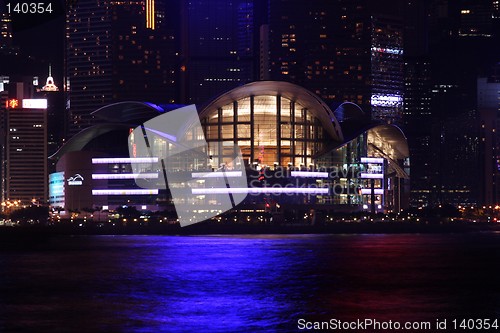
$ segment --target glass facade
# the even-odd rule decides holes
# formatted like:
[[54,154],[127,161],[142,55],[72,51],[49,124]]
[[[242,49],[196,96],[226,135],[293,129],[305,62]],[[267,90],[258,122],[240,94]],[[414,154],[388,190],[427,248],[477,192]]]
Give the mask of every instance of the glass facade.
[[316,164],[319,169],[329,171],[329,178],[321,181],[322,184],[333,189],[333,195],[327,196],[319,196],[317,202],[321,204],[350,205],[359,205],[363,203],[363,199],[359,188],[361,184],[358,178],[358,174],[364,170],[363,165],[359,163],[362,157],[367,155],[366,140],[366,134],[362,134],[353,140],[344,145],[325,154],[317,158]]
[[294,101],[281,96],[264,95],[246,97],[209,111],[201,120],[202,126],[204,128],[211,158],[215,167],[227,162],[233,153],[233,146],[238,145],[241,149],[244,160],[247,165],[252,165],[256,163],[260,166],[268,166],[275,165],[286,166],[290,164],[296,166],[314,164],[313,155],[324,148],[325,133],[319,119],[314,116],[313,111],[307,108],[298,101]]
[[[198,214],[200,205],[210,204],[214,210],[219,210],[215,196],[229,194],[249,194],[234,209],[241,212],[257,212],[289,213],[296,217],[308,210],[315,209],[324,213],[358,211],[398,211],[406,205],[408,171],[404,164],[409,154],[406,139],[400,129],[393,125],[366,122],[363,111],[352,108],[351,104],[342,106],[334,113],[314,95],[299,87],[285,82],[261,81],[228,91],[211,102],[182,125],[148,130],[161,135],[148,135],[148,155],[140,155],[140,142],[135,139],[143,136],[143,132],[129,131],[129,159],[114,161],[105,160],[107,169],[91,175],[94,182],[103,185],[91,190],[99,190],[98,197],[108,196],[108,203],[117,203],[119,191],[134,190],[132,173],[141,173],[139,188],[160,190],[158,194],[142,195],[137,202],[148,205],[153,203],[170,204],[174,191],[186,190],[178,203],[195,207]],[[234,185],[228,174],[241,177],[245,173],[243,184]],[[174,177],[166,189],[162,168]],[[140,159],[139,168],[129,170],[130,159]],[[241,151],[242,160],[235,159],[239,154],[235,147]],[[142,165],[144,158],[155,160]],[[159,163],[168,159],[168,168]],[[163,115],[152,109],[152,116]],[[185,147],[197,147],[186,152]]]

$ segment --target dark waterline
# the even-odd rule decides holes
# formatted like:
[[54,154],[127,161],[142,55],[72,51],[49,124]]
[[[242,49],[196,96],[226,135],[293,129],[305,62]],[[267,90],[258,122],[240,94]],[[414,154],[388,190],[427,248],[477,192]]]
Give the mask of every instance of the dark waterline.
[[214,236],[65,236],[53,237],[34,247],[9,249],[4,245],[0,254],[0,332],[296,332],[298,319],[316,320],[369,318],[397,321],[432,321],[444,318],[500,318],[500,290],[498,276],[500,269],[500,233],[482,233],[424,235],[414,234],[378,235],[286,235]]

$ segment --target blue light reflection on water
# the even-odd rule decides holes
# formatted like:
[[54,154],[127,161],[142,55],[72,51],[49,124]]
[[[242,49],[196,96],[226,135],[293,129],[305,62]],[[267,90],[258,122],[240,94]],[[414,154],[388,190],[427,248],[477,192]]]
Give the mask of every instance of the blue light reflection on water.
[[36,250],[0,252],[0,331],[74,332],[295,332],[298,317],[314,320],[372,318],[383,320],[432,320],[445,317],[490,317],[500,315],[500,289],[495,279],[500,261],[500,234],[476,234],[472,235],[400,235],[216,236],[186,237],[152,236],[99,236],[54,238]]

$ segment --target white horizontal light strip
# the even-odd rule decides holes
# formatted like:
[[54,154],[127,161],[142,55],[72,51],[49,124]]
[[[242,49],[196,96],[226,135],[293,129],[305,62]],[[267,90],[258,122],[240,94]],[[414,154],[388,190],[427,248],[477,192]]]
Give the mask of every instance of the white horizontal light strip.
[[[374,189],[374,194],[380,195],[384,194],[384,190],[382,189]],[[361,193],[366,195],[367,194],[371,194],[371,189],[369,189],[363,188],[365,189],[361,189]]]
[[192,177],[195,178],[211,178],[224,177],[224,176],[229,178],[232,177],[242,177],[242,172],[240,171],[227,171],[225,172],[196,172],[192,173]]
[[314,178],[328,178],[328,172],[320,172],[300,171],[291,171],[291,176],[294,177]]
[[92,195],[97,195],[95,196],[104,195],[157,195],[158,193],[158,189],[115,189],[117,190],[109,189],[104,189],[100,190],[92,190]]
[[365,173],[361,173],[360,176],[360,178],[365,179],[383,179],[384,175],[382,174],[377,174]]
[[25,109],[47,109],[47,99],[23,99],[22,102],[22,107]]
[[125,174],[92,174],[92,179],[98,179],[96,180],[103,179],[133,179],[137,178],[148,179],[157,179],[159,174],[155,173],[127,173]]
[[92,164],[102,164],[121,163],[157,163],[158,161],[158,157],[144,157],[140,158],[92,158]]
[[270,187],[264,187],[262,188],[204,188],[192,189],[192,194],[196,195],[209,194],[228,194],[226,193],[242,194],[246,193],[251,194],[258,194],[265,193],[280,194],[284,193],[297,194],[329,194],[329,188],[278,188]]
[[382,164],[384,163],[384,159],[382,158],[366,157],[362,157],[361,159],[361,163],[373,163]]

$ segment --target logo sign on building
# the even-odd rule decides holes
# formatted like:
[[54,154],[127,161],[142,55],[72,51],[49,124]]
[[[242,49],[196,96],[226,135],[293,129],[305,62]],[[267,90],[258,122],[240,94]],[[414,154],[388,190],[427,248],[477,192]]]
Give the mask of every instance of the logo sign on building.
[[75,174],[75,175],[67,179],[67,184],[70,186],[79,186],[83,184],[84,177],[79,174]]
[[6,101],[6,108],[11,108],[9,109],[18,108],[19,106],[19,100],[17,99],[10,99]]
[[[232,209],[246,198],[249,190],[241,151],[238,146],[224,146],[224,154],[227,158],[218,170],[214,171],[209,170],[210,158],[208,144],[205,139],[196,107],[191,105],[156,117],[135,128],[129,136],[129,155],[134,158],[143,158],[156,159],[155,163],[132,163],[132,168],[135,175],[135,181],[138,186],[149,189],[165,189],[168,184],[179,220],[181,226],[185,226],[206,220]],[[156,172],[162,170],[160,179],[153,181],[145,176],[149,173]],[[163,145],[154,144],[163,140],[170,148],[166,151],[162,149]]]
[[23,99],[22,102],[22,107],[25,109],[46,109],[47,107],[47,99]]

